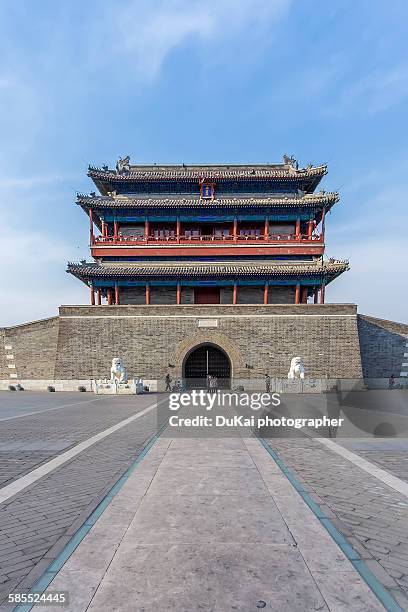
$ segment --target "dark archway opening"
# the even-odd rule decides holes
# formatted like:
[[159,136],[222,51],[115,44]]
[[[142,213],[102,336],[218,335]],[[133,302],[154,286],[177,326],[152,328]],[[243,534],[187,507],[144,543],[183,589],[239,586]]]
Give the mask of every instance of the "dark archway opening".
[[208,376],[216,377],[217,381],[217,388],[222,389],[226,389],[230,388],[231,374],[231,364],[229,358],[223,350],[211,344],[203,344],[192,350],[187,356],[184,362],[183,369],[183,377],[185,381],[185,385],[187,389],[200,388],[208,388]]

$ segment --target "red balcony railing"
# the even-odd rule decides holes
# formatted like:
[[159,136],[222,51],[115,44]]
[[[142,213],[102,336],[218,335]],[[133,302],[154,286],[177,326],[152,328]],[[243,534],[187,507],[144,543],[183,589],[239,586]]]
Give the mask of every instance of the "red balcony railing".
[[170,243],[177,244],[227,243],[231,244],[250,243],[256,243],[260,242],[267,243],[287,242],[294,243],[298,243],[323,242],[323,234],[310,236],[306,234],[297,235],[293,234],[271,234],[267,236],[262,235],[239,235],[235,236],[231,235],[222,236],[214,235],[199,235],[161,236],[157,236],[151,235],[147,236],[98,236],[94,238],[94,244],[131,245],[162,244]]

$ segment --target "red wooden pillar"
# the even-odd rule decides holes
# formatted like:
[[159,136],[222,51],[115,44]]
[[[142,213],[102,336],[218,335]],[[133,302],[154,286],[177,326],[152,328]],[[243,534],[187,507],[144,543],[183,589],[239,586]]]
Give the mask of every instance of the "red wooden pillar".
[[115,304],[118,305],[120,304],[120,294],[119,287],[118,283],[115,283]]
[[309,220],[308,225],[308,239],[310,240],[312,239],[313,227],[313,220]]
[[320,292],[320,303],[323,304],[325,303],[325,286],[324,283],[321,287]]
[[102,236],[103,237],[107,236],[106,235],[106,226],[104,221],[102,220],[101,224]]
[[300,240],[300,218],[298,217],[296,221],[296,223],[295,236],[296,240]]
[[177,305],[180,305],[181,303],[181,286],[180,282],[177,282],[176,300]]
[[95,294],[93,285],[91,285],[90,288],[90,297],[91,305],[94,306],[95,304]]
[[267,217],[265,218],[264,231],[264,236],[265,240],[268,240],[269,236],[269,218]]
[[91,245],[94,243],[94,239],[93,222],[93,213],[92,209],[89,209],[90,228],[90,243]]
[[300,284],[298,284],[296,285],[295,300],[295,304],[299,304],[300,302]]
[[269,283],[267,282],[265,282],[264,289],[264,304],[268,304],[269,298]]
[[100,306],[102,302],[101,289],[102,288],[98,288],[97,293],[97,304]]
[[116,242],[118,238],[118,225],[117,221],[114,221],[114,241]]
[[233,287],[233,304],[236,305],[237,303],[237,281],[235,281]]
[[176,234],[177,242],[181,241],[180,240],[181,230],[181,226],[180,219],[181,218],[177,217],[176,222]]
[[321,234],[322,240],[324,243],[325,233],[325,216],[326,212],[325,208],[323,208],[322,215],[322,229]]
[[318,302],[318,288],[315,287],[314,290],[314,304],[317,304]]
[[147,219],[145,219],[145,227],[144,236],[147,241],[149,234],[149,220]]
[[301,303],[303,304],[307,304],[307,294],[308,292],[307,287],[303,287],[302,292]]
[[109,288],[107,290],[107,299],[108,305],[112,305],[112,290],[113,289]]
[[234,218],[233,225],[233,236],[235,242],[237,238],[238,228],[238,222],[237,218]]
[[146,282],[145,293],[145,301],[146,305],[150,305],[150,286],[148,282]]

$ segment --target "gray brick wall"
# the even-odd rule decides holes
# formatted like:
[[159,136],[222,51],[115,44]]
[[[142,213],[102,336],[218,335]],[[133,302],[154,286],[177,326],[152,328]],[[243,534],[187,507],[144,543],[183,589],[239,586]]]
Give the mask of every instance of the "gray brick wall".
[[6,342],[5,337],[5,331],[4,329],[0,329],[0,378],[3,379],[8,379],[9,377],[9,372],[7,367],[5,346]]
[[33,322],[1,330],[3,336],[2,347],[2,357],[5,352],[4,345],[12,345],[11,351],[14,356],[15,370],[10,370],[6,365],[2,367],[4,374],[4,379],[8,378],[11,371],[17,373],[19,379],[29,379],[33,378],[50,379],[54,378],[54,373],[59,327],[59,317],[52,318]]
[[[206,341],[222,343],[228,341],[236,355],[234,377],[246,377],[247,373],[243,368],[246,362],[254,366],[253,375],[262,375],[267,368],[271,375],[286,377],[291,357],[298,355],[304,358],[309,376],[361,378],[361,366],[357,330],[356,309],[352,305],[210,306],[153,306],[147,307],[120,306],[116,307],[61,307],[59,346],[56,365],[56,378],[75,378],[82,377],[97,378],[107,376],[110,361],[115,354],[123,356],[129,375],[150,378],[164,378],[169,363],[173,363],[182,343],[191,338],[192,343]],[[219,316],[216,330],[198,328],[198,319]]]
[[222,287],[220,291],[220,303],[223,304],[232,304],[233,300],[233,288],[231,287]]
[[269,287],[268,304],[295,304],[295,287]]
[[237,294],[237,304],[263,304],[264,296],[264,291],[263,287],[254,286],[256,287],[238,287]]
[[120,300],[121,304],[140,305],[144,305],[146,300],[145,287],[134,287],[132,288],[121,288],[120,296]]
[[181,303],[184,304],[194,304],[194,291],[192,287],[182,287],[181,294]]
[[150,302],[152,305],[161,304],[175,305],[177,300],[176,293],[176,289],[174,288],[156,287],[152,287],[150,293]]
[[358,326],[363,373],[365,378],[388,378],[392,373],[396,377],[400,376],[402,362],[408,360],[403,358],[404,353],[408,351],[406,344],[408,340],[408,324],[404,324],[380,319],[363,315],[358,315]]
[[[247,378],[245,363],[254,365],[251,376],[263,376],[266,370],[273,377],[286,377],[291,358],[298,355],[304,359],[308,376],[319,378],[358,378],[362,376],[356,309],[355,305],[289,305],[230,306],[229,305],[133,306],[62,306],[59,317],[0,331],[13,344],[19,379],[75,379],[104,378],[108,376],[112,357],[119,355],[123,357],[130,377],[139,376],[149,379],[164,378],[169,363],[175,364],[179,371],[188,345],[194,346],[203,342],[212,342],[224,348],[231,358],[235,378]],[[203,328],[198,322],[208,318],[217,318],[217,328]]]
[[[237,293],[237,304],[263,304],[264,296],[264,291],[263,287],[256,286],[254,287],[239,287]],[[271,287],[269,290],[269,304],[294,304],[295,300],[295,289],[291,287]],[[163,304],[176,305],[176,289],[163,287],[151,287],[150,294],[150,300],[151,304]],[[145,290],[143,287],[121,288],[120,301],[121,305],[145,305]],[[232,304],[233,300],[233,287],[222,287],[220,290],[220,304]],[[194,290],[190,287],[182,287],[181,294],[181,300],[182,304],[194,304]]]

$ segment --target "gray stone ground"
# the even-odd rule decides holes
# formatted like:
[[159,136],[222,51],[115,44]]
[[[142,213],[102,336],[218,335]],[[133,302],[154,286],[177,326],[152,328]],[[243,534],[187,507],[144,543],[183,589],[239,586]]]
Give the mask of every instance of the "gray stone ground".
[[[157,421],[156,416],[147,415],[105,438],[67,463],[0,505],[0,603],[13,590],[25,591],[44,570],[66,542],[69,535],[75,531],[89,515],[116,480],[128,467],[143,447],[146,441],[156,431]],[[2,422],[0,428],[0,471],[3,487],[66,449],[123,420],[155,401],[157,396],[150,395],[134,398],[100,398],[95,402],[87,401],[94,396],[88,394],[55,394],[53,403],[73,403],[82,400],[80,404]],[[0,419],[3,408],[9,417],[12,408],[15,415],[41,405],[50,407],[49,396],[42,394],[20,394],[19,402],[25,402],[26,407],[18,406],[14,396],[5,393],[0,395]],[[30,450],[36,443],[43,450]],[[21,448],[12,448],[17,441]]]
[[[146,415],[93,446],[0,506],[0,602],[13,590],[26,590],[44,570],[117,479],[134,459],[157,426],[157,418]],[[303,483],[379,579],[404,609],[408,609],[408,499],[312,439],[306,438],[302,432],[297,432],[295,437],[269,436],[270,444],[296,476]],[[96,402],[88,402],[94,397],[89,394],[15,394],[1,393],[0,398],[0,418],[20,417],[0,422],[0,472],[4,486],[72,446],[130,416],[153,401],[153,396],[133,398],[98,398]],[[404,480],[408,480],[408,448],[403,440],[383,442],[374,447],[368,442],[344,441],[340,443]],[[54,410],[48,409],[61,404],[74,404]],[[36,410],[37,414],[21,415]]]
[[[408,610],[408,498],[391,488],[346,459],[332,452],[314,439],[305,435],[302,431],[291,431],[290,438],[283,430],[267,431],[266,437],[269,444],[332,520],[338,529],[362,557],[373,572],[399,603],[404,610]],[[345,406],[346,414],[350,405],[363,408],[359,411],[348,412],[356,422],[365,423],[372,419],[393,424],[397,435],[391,438],[376,438],[366,432],[351,428],[346,436],[338,432],[335,442],[403,480],[408,482],[408,439],[406,429],[408,418],[408,393],[404,391],[359,392],[351,399],[346,397]],[[305,398],[300,407],[306,413],[318,405],[321,409],[324,404],[333,406],[335,397]],[[285,405],[281,412],[285,414]]]
[[404,610],[408,610],[408,499],[387,486],[341,457],[332,453],[312,439],[274,439],[267,440],[269,444],[290,469],[297,479],[308,488],[312,497],[321,507],[339,530],[366,562],[368,566]]
[[[383,607],[282,473],[258,440],[252,437],[219,437],[194,439],[179,436],[175,439],[163,437],[158,440],[50,584],[48,592],[69,592],[70,602],[66,612],[147,612],[159,610],[183,612],[203,611],[212,612],[249,612],[261,609],[277,612],[311,611],[344,612],[382,612]],[[58,607],[35,606],[36,612],[58,612]]]

